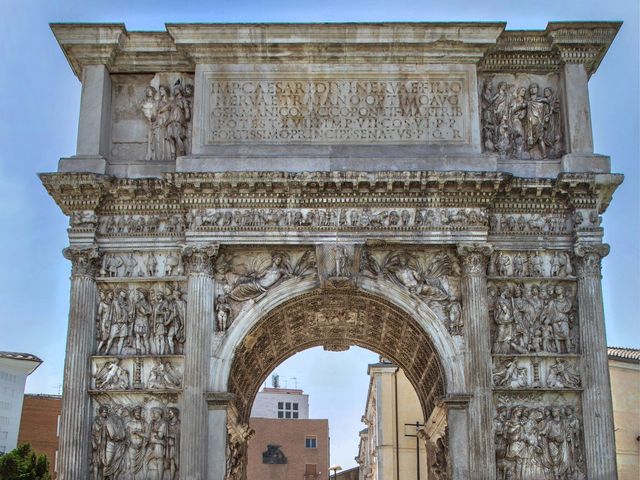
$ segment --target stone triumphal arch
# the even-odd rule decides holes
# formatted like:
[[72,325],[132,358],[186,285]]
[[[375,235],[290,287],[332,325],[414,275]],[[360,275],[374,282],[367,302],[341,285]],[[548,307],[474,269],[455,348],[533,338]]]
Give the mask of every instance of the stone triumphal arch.
[[72,263],[70,311],[58,469],[60,479],[244,480],[250,407],[258,387],[270,370],[292,354],[315,345],[338,351],[355,344],[377,352],[401,366],[417,392],[428,427],[420,435],[448,460],[438,479],[616,479],[612,417],[599,266],[609,247],[602,243],[601,217],[623,177],[610,172],[609,158],[593,152],[587,85],[619,28],[619,23],[550,23],[544,31],[508,31],[503,23],[263,25],[168,24],[164,32],[130,32],[121,24],[56,24],[51,27],[83,89],[76,156],[60,159],[58,172],[41,175],[44,186],[70,220],[67,257]]

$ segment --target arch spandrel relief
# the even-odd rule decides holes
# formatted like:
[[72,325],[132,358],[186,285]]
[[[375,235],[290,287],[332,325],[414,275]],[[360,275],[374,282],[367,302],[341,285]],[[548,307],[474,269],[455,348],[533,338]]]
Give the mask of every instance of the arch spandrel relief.
[[594,154],[588,112],[588,77],[596,71],[620,25],[614,22],[551,23],[542,31],[509,31],[503,23],[445,24],[244,25],[168,24],[164,32],[127,32],[123,25],[60,24],[51,26],[75,73],[85,81],[77,153],[60,161],[58,173],[41,174],[44,186],[69,218],[67,258],[72,262],[69,332],[58,473],[60,480],[130,478],[245,480],[246,445],[252,434],[247,419],[256,390],[269,371],[295,352],[317,345],[334,352],[356,345],[378,352],[400,364],[418,393],[425,417],[437,419],[438,434],[427,440],[438,461],[433,473],[440,479],[616,478],[602,311],[601,260],[607,252],[600,220],[623,176],[610,173],[609,158]]

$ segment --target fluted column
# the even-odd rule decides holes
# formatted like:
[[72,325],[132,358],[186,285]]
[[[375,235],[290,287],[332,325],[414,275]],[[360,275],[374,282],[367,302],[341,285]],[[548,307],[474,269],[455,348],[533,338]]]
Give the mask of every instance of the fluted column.
[[605,244],[595,244],[591,245],[578,243],[575,248],[576,259],[578,312],[584,392],[582,396],[585,455],[588,478],[592,480],[617,480],[615,444],[612,401],[609,374],[601,281],[601,259],[609,253],[609,246]]
[[183,260],[188,278],[187,294],[188,298],[185,332],[183,392],[181,402],[181,412],[182,416],[180,458],[181,478],[191,480],[204,480],[207,474],[208,424],[208,409],[206,396],[209,366],[210,342],[214,327],[214,310],[215,304],[214,295],[213,262],[218,250],[218,244],[189,246],[183,249]]
[[97,247],[87,247],[83,248],[69,247],[63,251],[64,256],[72,262],[70,306],[65,363],[58,461],[58,480],[73,480],[90,478],[91,423],[92,419],[91,400],[88,393],[90,382],[90,360],[93,350],[95,338],[95,328],[98,300],[98,293],[95,278],[100,266],[99,253]]
[[495,477],[495,457],[493,439],[493,416],[491,378],[491,345],[487,293],[487,280],[486,275],[488,260],[492,250],[489,244],[460,244],[457,249],[462,261],[463,268],[461,286],[466,354],[466,374],[467,390],[471,395],[469,406],[469,467],[471,479],[487,479]]

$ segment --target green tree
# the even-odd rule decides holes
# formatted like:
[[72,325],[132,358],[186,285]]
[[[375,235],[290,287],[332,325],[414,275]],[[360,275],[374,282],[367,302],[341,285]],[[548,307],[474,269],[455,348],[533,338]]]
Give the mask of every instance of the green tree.
[[31,448],[30,444],[24,444],[0,457],[0,480],[52,480],[49,471],[49,462],[45,454],[37,455]]

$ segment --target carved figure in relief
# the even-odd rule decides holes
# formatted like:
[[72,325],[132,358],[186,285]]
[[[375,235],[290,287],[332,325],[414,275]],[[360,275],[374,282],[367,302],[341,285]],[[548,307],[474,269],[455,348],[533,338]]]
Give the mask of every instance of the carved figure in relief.
[[177,288],[172,291],[172,300],[173,314],[171,323],[168,325],[167,336],[167,340],[170,353],[175,353],[176,347],[176,343],[183,343],[185,339],[184,336],[184,328],[186,317],[186,311],[187,307],[186,302],[182,297],[182,292]]
[[151,86],[146,86],[143,101],[141,102],[140,107],[148,123],[147,146],[146,160],[152,160],[156,159],[155,149],[157,145],[155,138],[157,126],[156,123],[156,89]]
[[133,322],[134,344],[137,353],[142,354],[146,354],[151,353],[150,342],[150,318],[152,314],[152,307],[147,299],[148,295],[146,291],[139,288],[135,290],[135,303],[133,309],[134,320]]
[[514,339],[514,320],[510,302],[507,297],[507,293],[506,289],[503,289],[496,300],[494,308],[494,320],[496,324],[496,331],[494,345],[494,353],[509,353],[511,349],[511,345]]
[[531,267],[530,270],[532,276],[536,277],[540,277],[544,276],[544,267],[542,258],[538,252],[534,251],[531,255],[530,259],[530,263]]
[[517,358],[508,358],[503,360],[492,374],[494,385],[498,387],[507,387],[512,388],[523,387],[527,385],[527,370],[519,366]]
[[99,296],[100,298],[97,315],[97,334],[99,342],[97,349],[97,353],[107,353],[108,349],[103,350],[109,341],[111,328],[111,312],[113,299],[114,295],[112,290],[107,291],[101,291]]
[[131,416],[127,422],[127,435],[128,441],[127,462],[128,470],[132,480],[145,480],[145,460],[146,448],[149,438],[149,426],[143,416],[143,408],[140,406],[135,406],[131,411]]
[[554,364],[549,369],[546,382],[548,387],[555,388],[575,388],[579,387],[581,382],[580,377],[575,368],[565,360],[559,357]]
[[169,253],[165,260],[165,276],[170,276],[179,275],[182,273],[181,262],[179,257],[173,253]]
[[439,437],[436,441],[434,451],[434,458],[431,464],[431,471],[433,474],[435,480],[446,480],[448,477],[448,459],[449,455],[447,442],[443,437]]
[[166,339],[167,330],[166,325],[170,321],[171,311],[169,301],[164,294],[169,292],[158,291],[155,295],[155,303],[153,309],[154,340],[156,354],[163,355],[167,352]]
[[572,275],[573,271],[569,255],[565,252],[555,252],[551,260],[551,273],[550,271],[552,277],[564,277]]
[[498,252],[497,257],[498,275],[505,277],[510,275],[510,271],[511,261],[510,257],[502,252]]
[[543,322],[548,319],[552,327],[556,346],[557,353],[567,353],[569,350],[570,335],[569,328],[569,313],[572,308],[572,301],[565,297],[565,292],[563,287],[559,285],[555,287],[555,298],[550,299],[545,310],[543,312],[541,317]]
[[449,303],[448,310],[449,328],[449,332],[453,335],[461,335],[463,330],[462,309],[460,304],[455,298]]
[[164,417],[164,413],[161,408],[153,407],[151,411],[150,432],[147,450],[147,456],[148,480],[163,480],[165,470],[166,450],[167,446],[168,426]]
[[115,340],[117,344],[116,350],[118,355],[121,355],[126,341],[129,337],[130,315],[130,307],[127,300],[127,294],[125,290],[121,290],[116,294],[111,306],[111,316],[109,337],[105,349],[105,354],[110,351]]
[[225,332],[228,327],[228,322],[230,311],[230,307],[226,298],[224,295],[220,295],[217,300],[216,310],[217,330],[219,332]]
[[98,416],[94,419],[91,432],[92,436],[92,446],[93,450],[92,461],[93,476],[94,480],[115,480],[121,478],[125,464],[126,438],[126,428],[123,420],[119,416],[112,413],[107,405],[99,406],[99,411]]
[[248,441],[255,436],[255,431],[245,424],[236,424],[228,426],[227,451],[227,456],[225,480],[242,480],[246,464]]
[[146,259],[145,268],[147,276],[152,277],[157,276],[158,272],[158,262],[154,252],[150,252]]
[[100,390],[121,390],[128,389],[130,384],[129,377],[129,372],[120,366],[120,360],[106,361],[101,368],[97,372],[94,377],[95,387]]
[[180,461],[180,421],[179,410],[174,407],[169,407],[167,410],[167,423],[168,427],[167,432],[167,445],[165,469],[165,480],[177,480],[178,476]]
[[522,277],[526,276],[525,266],[526,267],[525,261],[521,254],[517,252],[513,259],[513,276]]
[[157,359],[149,374],[147,385],[148,389],[177,389],[181,387],[181,378],[175,371],[170,361],[161,359]]
[[130,277],[134,276],[135,270],[137,266],[137,261],[132,253],[128,253],[123,257],[124,265],[124,277]]

